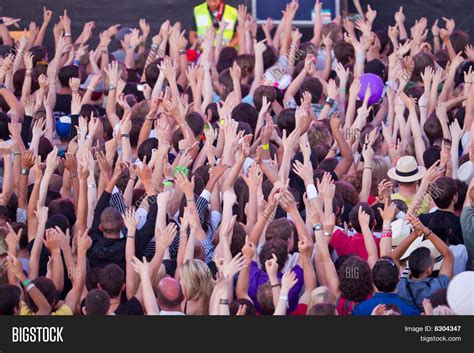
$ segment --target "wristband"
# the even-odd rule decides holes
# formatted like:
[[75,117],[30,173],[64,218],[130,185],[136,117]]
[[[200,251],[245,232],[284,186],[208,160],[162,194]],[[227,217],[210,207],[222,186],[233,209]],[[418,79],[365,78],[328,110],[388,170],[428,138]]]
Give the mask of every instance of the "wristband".
[[22,153],[20,152],[15,152],[13,153],[14,157],[18,156],[22,156]]
[[172,182],[168,181],[164,181],[163,184],[165,186],[171,186],[171,188],[174,184]]
[[134,239],[136,237],[134,236],[128,236],[127,234],[127,238],[131,238]]
[[392,238],[392,233],[390,232],[383,232],[381,236],[381,238]]
[[131,136],[128,134],[123,133],[125,134],[121,134],[121,138],[128,138]]
[[28,290],[28,293],[31,289],[36,287],[35,284],[31,283],[26,287],[27,292]]
[[70,179],[73,179],[77,177],[78,175],[77,171],[76,173],[73,173],[70,177]]
[[270,147],[268,143],[267,144],[263,144],[260,146],[262,150],[267,151],[271,148]]
[[115,89],[116,89],[116,85],[111,85],[113,84],[109,85],[109,91],[111,91]]
[[176,167],[175,168],[174,173],[176,176],[176,173],[182,173],[186,175],[187,176],[189,176],[189,169],[185,166],[178,166]]
[[151,47],[151,49],[155,49],[154,50],[158,49],[158,45],[156,44],[152,44]]
[[93,184],[88,184],[88,188],[97,188],[97,186]]
[[228,299],[219,299],[219,304],[222,305],[228,305],[229,303]]
[[307,185],[306,189],[308,200],[314,199],[314,198],[318,197],[318,193],[316,188],[314,184],[311,184]]
[[[288,302],[288,296],[286,296],[280,295],[279,297],[279,301],[280,300],[287,302]],[[288,303],[287,304],[288,306]]]
[[31,282],[31,280],[27,278],[23,283],[22,281],[22,285],[23,287],[27,287]]
[[80,65],[80,61],[76,59],[73,61],[73,65],[75,66],[79,66]]
[[356,63],[359,64],[364,64],[365,62],[365,55],[363,54],[356,54]]
[[180,50],[179,51],[179,55],[186,55],[187,53],[187,51],[182,49]]
[[219,122],[221,126],[224,126],[225,124],[225,119],[220,119]]
[[72,36],[71,33],[66,33],[65,31],[64,36],[65,37],[71,37]]
[[275,283],[277,284],[271,285],[271,288],[273,288],[281,286],[281,284],[279,283]]

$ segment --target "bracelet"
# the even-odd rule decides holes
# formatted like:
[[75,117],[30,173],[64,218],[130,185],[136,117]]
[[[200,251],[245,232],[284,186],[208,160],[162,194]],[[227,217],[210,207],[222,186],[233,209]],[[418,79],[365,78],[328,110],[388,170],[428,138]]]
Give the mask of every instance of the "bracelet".
[[130,176],[129,180],[133,180],[135,183],[137,180],[137,178],[131,178]]
[[368,167],[363,167],[363,169],[368,169],[372,170],[372,167],[370,167],[366,166]]
[[263,144],[260,146],[262,150],[266,151],[270,149],[270,147],[268,143],[267,144]]
[[279,300],[286,301],[288,301],[288,296],[279,296]]
[[127,235],[126,237],[129,238],[133,238],[131,239],[135,238],[135,236],[131,236]]
[[70,179],[73,179],[77,177],[78,175],[78,173],[76,172],[74,173],[70,176]]
[[92,139],[93,137],[89,134],[87,134],[86,137],[86,139]]
[[189,176],[189,169],[185,166],[178,166],[176,167],[175,168],[174,173],[176,176],[176,173],[182,173],[186,175],[187,176]]
[[19,156],[23,155],[22,154],[21,152],[15,152],[13,153],[14,157]]
[[116,85],[111,85],[113,84],[109,85],[109,91],[115,90],[117,88]]
[[25,287],[27,287],[31,282],[31,281],[28,277],[23,283],[22,281],[22,286]]
[[71,37],[71,33],[64,33],[64,37]]
[[345,93],[343,94],[347,93],[347,92],[346,88],[342,87],[344,88],[340,88],[339,92],[340,90],[340,93]]
[[121,138],[128,138],[131,136],[128,134],[121,134]]
[[423,235],[427,238],[432,234],[433,234],[432,230],[431,230],[426,234]]
[[79,66],[80,62],[80,61],[76,59],[73,61],[73,65],[75,66]]
[[222,305],[228,305],[229,303],[228,299],[221,299],[223,298],[219,299],[219,304]]
[[155,49],[154,50],[158,49],[158,45],[156,44],[152,44],[151,47],[151,49]]
[[392,238],[392,233],[390,232],[385,232],[385,233],[383,232],[381,236],[381,238]]
[[97,186],[93,184],[88,184],[88,188],[97,188]]
[[186,199],[187,202],[195,202],[195,200],[193,199]]
[[36,287],[35,284],[31,283],[26,287],[27,292],[28,290],[28,293],[31,289]]
[[172,187],[174,185],[173,182],[168,181],[164,181],[163,184],[163,186],[168,186]]
[[271,288],[279,287],[282,285],[279,283],[275,283],[277,284],[271,285]]
[[169,182],[174,183],[174,179],[169,177],[167,177],[162,180],[165,182]]

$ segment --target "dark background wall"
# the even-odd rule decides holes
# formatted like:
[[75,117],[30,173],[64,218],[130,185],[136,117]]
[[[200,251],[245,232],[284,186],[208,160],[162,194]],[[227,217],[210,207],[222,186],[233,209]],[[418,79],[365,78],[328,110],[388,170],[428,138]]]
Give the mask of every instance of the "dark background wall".
[[[35,21],[39,25],[42,21],[42,10],[43,4],[54,11],[53,22],[57,21],[64,8],[67,8],[73,23],[73,35],[77,36],[81,31],[83,23],[87,21],[96,21],[95,35],[111,25],[118,23],[124,26],[137,27],[139,18],[144,17],[151,23],[152,34],[157,32],[162,22],[166,19],[173,21],[180,20],[185,28],[189,27],[192,16],[192,8],[204,0],[80,0],[45,0],[41,1],[25,0],[1,0],[0,7],[0,15],[22,18],[21,26],[27,28],[29,21]],[[424,16],[428,18],[430,27],[435,19],[443,16],[455,18],[457,27],[469,33],[472,39],[474,35],[474,0],[407,0],[403,1],[383,0],[369,0],[370,4],[379,13],[374,26],[377,30],[394,24],[393,14],[401,4],[405,9],[407,29],[413,24],[415,19]],[[241,3],[246,4],[250,9],[252,0],[227,0],[232,6]],[[52,43],[52,25],[51,23],[45,42]],[[345,3],[352,4],[352,0],[341,0],[341,8]],[[274,0],[275,3],[285,3],[291,0]],[[305,31],[305,38],[310,35],[311,29]],[[365,9],[367,1],[361,0]]]

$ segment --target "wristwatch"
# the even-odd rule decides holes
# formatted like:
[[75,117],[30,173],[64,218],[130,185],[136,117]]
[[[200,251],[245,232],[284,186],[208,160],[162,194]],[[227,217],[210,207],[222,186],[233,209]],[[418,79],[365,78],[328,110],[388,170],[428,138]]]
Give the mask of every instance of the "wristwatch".
[[331,106],[332,107],[334,105],[335,101],[333,98],[327,97],[325,101],[325,104],[327,104]]
[[23,175],[28,176],[29,174],[29,169],[25,168],[22,168],[20,174]]
[[313,231],[321,231],[322,229],[322,225],[319,223],[317,223],[313,225]]
[[187,51],[182,49],[180,50],[179,51],[179,55],[186,55],[187,53]]
[[6,88],[6,87],[3,83],[1,84],[0,85],[0,89]]

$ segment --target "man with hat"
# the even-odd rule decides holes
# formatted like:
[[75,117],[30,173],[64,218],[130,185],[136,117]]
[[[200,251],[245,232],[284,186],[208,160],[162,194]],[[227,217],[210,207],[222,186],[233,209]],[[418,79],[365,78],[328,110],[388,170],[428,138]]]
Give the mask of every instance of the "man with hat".
[[212,26],[216,27],[216,32],[219,32],[220,23],[223,21],[227,24],[222,36],[224,42],[229,46],[236,46],[238,39],[235,30],[237,23],[238,14],[235,8],[227,4],[225,4],[223,0],[207,0],[207,1],[195,7],[194,10],[193,24],[189,36],[189,40],[191,45],[204,38],[208,29]]
[[[418,165],[415,158],[412,156],[402,156],[397,162],[396,167],[390,169],[387,174],[389,178],[398,182],[399,189],[397,193],[391,195],[391,200],[402,200],[409,208],[416,198],[417,194],[425,193],[427,190],[432,178],[437,177],[436,173],[438,164],[437,162],[429,169],[429,173],[427,174],[426,168]],[[428,213],[429,209],[429,199],[427,194],[422,201],[416,214]],[[423,181],[418,189],[418,180],[422,180]]]

